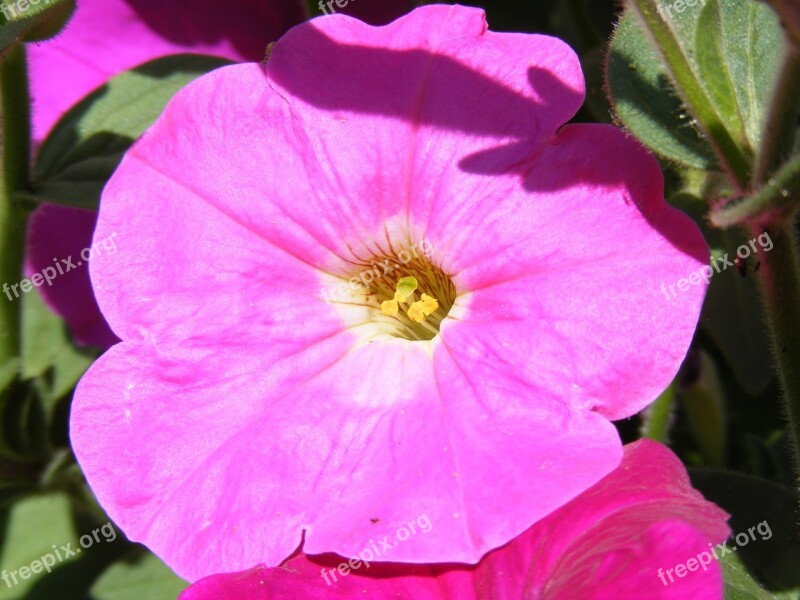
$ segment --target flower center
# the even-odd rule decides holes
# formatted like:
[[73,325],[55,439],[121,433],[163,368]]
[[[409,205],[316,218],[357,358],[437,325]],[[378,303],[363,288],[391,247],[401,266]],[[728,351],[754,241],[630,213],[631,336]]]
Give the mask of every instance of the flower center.
[[431,259],[430,253],[425,253],[415,245],[394,255],[378,255],[358,265],[362,268],[351,274],[350,282],[359,282],[350,301],[366,306],[370,321],[376,324],[382,332],[393,337],[414,341],[431,340],[439,333],[440,325],[449,312],[456,298],[456,289],[451,279]]

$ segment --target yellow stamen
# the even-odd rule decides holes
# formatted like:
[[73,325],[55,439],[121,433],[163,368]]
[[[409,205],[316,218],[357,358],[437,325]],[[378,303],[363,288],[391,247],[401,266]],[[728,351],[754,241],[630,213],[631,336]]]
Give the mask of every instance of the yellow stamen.
[[438,301],[434,298],[422,292],[420,301],[415,301],[414,292],[418,287],[418,283],[415,277],[405,277],[398,280],[393,299],[389,300],[383,301],[380,306],[382,314],[394,317],[398,316],[400,304],[410,303],[407,313],[410,320],[417,323],[423,323],[426,317],[432,314],[438,309],[439,305]]
[[397,316],[399,308],[397,299],[389,300],[381,302],[381,310],[382,314],[389,316]]
[[425,316],[429,316],[437,310],[439,305],[438,301],[434,298],[422,292],[421,297],[422,310]]
[[412,303],[408,310],[408,317],[413,321],[417,323],[421,323],[425,319],[426,315],[424,307],[424,303],[421,301],[417,301]]

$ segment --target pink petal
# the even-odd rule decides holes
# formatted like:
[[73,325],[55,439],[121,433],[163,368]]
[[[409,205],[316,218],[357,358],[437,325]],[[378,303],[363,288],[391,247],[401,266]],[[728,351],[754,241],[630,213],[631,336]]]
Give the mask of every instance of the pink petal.
[[[655,160],[632,140],[613,127],[602,125],[572,125],[564,127],[549,145],[532,158],[524,190],[510,178],[490,183],[491,201],[465,193],[456,210],[434,210],[428,221],[428,238],[452,240],[447,267],[458,289],[469,291],[455,303],[460,326],[442,330],[444,344],[456,359],[471,356],[493,356],[497,361],[483,361],[464,377],[475,382],[493,377],[493,364],[513,365],[529,396],[557,398],[577,408],[595,410],[611,420],[628,417],[653,401],[675,376],[692,340],[707,286],[703,280],[671,298],[665,287],[700,270],[708,261],[708,248],[696,224],[664,201],[662,174]],[[534,335],[520,335],[520,331],[536,331]]]
[[[454,212],[471,198],[464,196],[469,171],[461,163],[485,152],[493,154],[478,167],[507,167],[532,153],[578,110],[583,100],[584,83],[577,57],[564,42],[545,36],[488,32],[482,10],[457,6],[423,6],[384,28],[373,28],[339,15],[314,21],[290,31],[274,49],[267,67],[268,82],[288,103],[303,150],[313,191],[306,204],[309,214],[318,214],[335,201],[339,215],[329,216],[353,245],[361,237],[350,233],[356,227],[374,235],[390,217],[405,220],[414,211],[413,224],[424,234],[428,214]],[[484,199],[482,187],[493,187],[494,178],[486,177],[474,180],[468,194]],[[329,237],[321,225],[305,224],[322,241]]]
[[[445,377],[437,391],[425,347],[401,342],[341,350],[341,334],[297,355],[318,375],[307,379],[272,368],[269,352],[247,355],[247,347],[232,330],[227,348],[213,352],[188,339],[179,350],[164,344],[155,358],[147,346],[118,345],[100,359],[80,385],[73,405],[72,436],[75,451],[100,502],[131,540],[145,543],[190,581],[216,570],[235,570],[261,561],[277,565],[300,544],[305,530],[305,551],[354,555],[376,538],[424,514],[433,528],[396,545],[384,560],[427,563],[441,558],[470,563],[519,533],[593,483],[619,462],[617,434],[608,422],[593,414],[572,414],[560,407],[533,406],[499,395],[492,410],[475,401],[472,392],[449,388]],[[222,382],[215,376],[217,364],[228,365]],[[267,412],[261,404],[272,395]]]
[[[607,599],[616,598],[636,598],[712,600],[722,598],[721,568],[709,552],[709,546],[726,539],[729,531],[725,523],[727,515],[691,488],[684,467],[665,447],[645,439],[626,447],[622,465],[600,482],[507,545],[488,554],[478,566],[369,564],[353,556],[353,561],[330,555],[314,557],[298,555],[279,568],[257,567],[243,573],[213,575],[197,582],[182,593],[180,600],[226,600],[243,597],[259,600],[354,598],[434,600],[515,600],[526,597],[556,600],[567,598]],[[698,564],[681,578],[667,574],[666,570],[693,559]],[[705,568],[699,566],[698,555],[702,555]]]

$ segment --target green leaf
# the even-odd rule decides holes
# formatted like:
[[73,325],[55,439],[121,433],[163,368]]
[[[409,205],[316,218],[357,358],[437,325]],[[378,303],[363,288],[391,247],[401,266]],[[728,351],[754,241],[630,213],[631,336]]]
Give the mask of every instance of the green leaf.
[[42,459],[47,453],[46,427],[46,419],[40,397],[28,386],[19,383],[0,395],[0,453],[11,457],[23,459]]
[[230,62],[223,59],[203,55],[183,54],[163,57],[120,74],[89,95],[64,116],[44,142],[38,155],[34,169],[32,194],[26,194],[24,198],[89,208],[97,208],[102,190],[127,149],[158,117],[169,100],[183,87],[198,77]]
[[766,5],[750,0],[709,0],[701,10],[695,41],[698,70],[705,86],[729,129],[739,141],[744,137],[751,150],[759,147],[764,123],[776,74],[779,68],[784,49],[783,38],[777,17]]
[[16,585],[11,578],[9,584],[0,581],[0,599],[20,599],[26,597],[27,592],[40,580],[48,576],[46,570],[36,574],[30,574],[26,580],[18,574],[21,567],[29,568],[33,560],[41,560],[42,556],[53,551],[51,546],[71,543],[74,548],[78,540],[78,535],[73,524],[69,499],[63,494],[49,495],[29,498],[13,505],[10,512],[7,531],[0,556],[0,573],[16,571]]
[[706,87],[717,111],[735,138],[742,139],[744,126],[737,101],[731,74],[725,60],[725,53],[719,3],[715,0],[711,0],[700,12],[700,17],[696,34],[696,60],[700,76]]
[[22,362],[22,379],[29,379],[42,375],[55,363],[57,358],[69,344],[65,331],[64,322],[46,307],[37,290],[33,289],[28,293],[22,295],[22,346],[21,350]]
[[133,564],[118,562],[105,571],[91,589],[91,599],[96,600],[140,600],[144,598],[151,600],[173,600],[187,587],[187,583],[177,576],[156,557],[151,554],[146,554]]
[[78,350],[71,341],[64,321],[50,310],[44,303],[37,290],[34,289],[22,297],[22,378],[27,379],[44,376],[49,370],[53,369],[47,400],[56,401],[71,389],[97,356],[97,350]]
[[726,600],[797,600],[798,596],[797,592],[782,592],[775,593],[766,590],[752,577],[736,554],[730,553],[720,559],[724,580],[724,596]]
[[754,152],[760,140],[775,76],[783,51],[782,33],[776,18],[769,8],[754,0],[700,0],[657,4],[657,12],[649,0],[637,0],[632,3],[650,25],[658,29],[653,32],[664,45],[666,60],[662,58],[644,28],[631,12],[625,14],[612,41],[607,67],[608,87],[616,115],[620,122],[658,154],[685,165],[710,170],[723,163],[727,170],[734,173],[740,186],[747,183],[745,173],[751,169]]
[[10,360],[0,365],[0,391],[4,390],[15,380],[20,368],[19,360],[15,357]]
[[691,482],[709,500],[715,503],[731,514],[730,524],[733,534],[729,546],[737,546],[736,554],[754,577],[770,590],[787,591],[800,587],[800,572],[796,568],[800,561],[800,530],[796,517],[796,503],[792,492],[772,482],[736,473],[702,469],[690,469]]
[[695,127],[674,90],[662,61],[632,14],[626,13],[621,20],[613,37],[607,62],[607,85],[615,115],[618,121],[652,150],[666,158],[688,166],[709,170],[718,168],[713,149]]
[[38,0],[34,2],[27,0],[0,0],[0,46],[0,57],[14,45],[23,42],[41,41],[53,37],[63,29],[75,10],[75,0]]
[[37,486],[41,468],[40,464],[28,461],[22,461],[0,455],[0,510],[4,509],[14,501],[33,492]]
[[[755,317],[760,314],[760,303],[756,283],[759,262],[757,258],[735,263],[735,267],[721,271],[712,278],[701,318],[701,325],[706,329],[717,344],[734,372],[738,383],[748,392],[755,395],[764,390],[772,378],[770,343],[766,332],[760,319]],[[713,254],[718,265],[726,253],[730,261],[734,263],[737,249],[748,241],[737,232],[724,232],[720,236],[720,243],[714,247]]]

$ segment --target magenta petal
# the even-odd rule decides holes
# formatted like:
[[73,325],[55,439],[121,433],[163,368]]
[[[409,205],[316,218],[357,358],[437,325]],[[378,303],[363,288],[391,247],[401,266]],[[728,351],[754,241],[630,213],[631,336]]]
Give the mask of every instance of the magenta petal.
[[[370,571],[380,571],[369,576],[352,575],[344,576],[327,574],[327,585],[322,572],[337,569],[338,565],[348,563],[345,559],[330,560],[318,565],[302,557],[291,561],[283,567],[275,568],[258,567],[239,573],[212,575],[196,582],[182,593],[178,600],[331,600],[361,598],[378,600],[477,600],[470,576],[450,577],[445,582],[437,575],[437,568],[424,565],[417,566],[401,565],[375,565],[370,567]],[[360,562],[360,568],[364,571],[364,565]],[[498,600],[506,597],[494,596]]]
[[[526,586],[535,593],[551,592],[556,599],[568,589],[592,590],[595,598],[611,597],[610,590],[638,589],[642,597],[685,598],[687,589],[704,590],[697,598],[719,598],[721,594],[721,570],[715,560],[707,571],[692,573],[685,586],[673,584],[666,587],[658,577],[658,568],[673,568],[727,538],[730,531],[726,523],[727,514],[692,488],[685,469],[676,456],[665,447],[647,439],[625,446],[625,456],[619,468],[583,494],[532,528],[526,542],[531,544],[532,567]],[[592,573],[591,581],[587,580],[587,573]]]
[[[28,221],[25,272],[28,277],[36,273],[54,274],[38,290],[51,310],[65,319],[77,344],[107,348],[119,340],[106,323],[96,302],[89,277],[89,265],[82,257],[92,255],[84,250],[92,248],[92,236],[96,222],[97,213],[93,211],[47,204],[36,209]],[[112,237],[99,242],[96,248],[101,255],[116,251],[116,240]]]
[[[213,575],[197,582],[182,593],[180,600],[230,600],[246,597],[253,600],[308,600],[363,597],[379,600],[516,600],[530,597],[545,600],[634,598],[716,600],[722,597],[721,568],[708,549],[728,537],[727,515],[692,488],[684,468],[675,456],[660,444],[645,440],[627,446],[622,464],[600,482],[507,545],[488,554],[476,568],[453,565],[419,565],[365,564],[355,556],[353,562],[333,556],[308,557],[299,555],[278,568],[257,567],[243,573]],[[702,554],[705,568],[697,567],[680,578],[665,571],[693,559]]]

